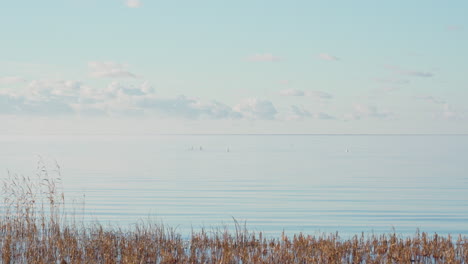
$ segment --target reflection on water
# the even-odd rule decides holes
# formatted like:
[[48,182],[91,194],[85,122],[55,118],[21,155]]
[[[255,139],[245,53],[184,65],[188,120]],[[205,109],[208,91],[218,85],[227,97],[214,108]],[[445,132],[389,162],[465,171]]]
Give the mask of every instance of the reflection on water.
[[385,232],[414,233],[418,227],[423,231],[443,233],[468,233],[468,184],[467,177],[468,136],[460,136],[281,136],[179,136],[96,136],[0,137],[0,144],[2,148],[0,170],[8,169],[27,175],[33,175],[38,153],[48,160],[56,159],[61,166],[65,192],[68,198],[73,198],[79,208],[85,195],[86,221],[96,219],[103,223],[115,223],[122,226],[150,217],[174,227],[187,234],[192,228],[221,226],[232,223],[232,216],[240,221],[247,221],[248,228],[273,234],[300,232],[314,233],[338,231],[343,234],[359,233],[363,231],[378,233]]

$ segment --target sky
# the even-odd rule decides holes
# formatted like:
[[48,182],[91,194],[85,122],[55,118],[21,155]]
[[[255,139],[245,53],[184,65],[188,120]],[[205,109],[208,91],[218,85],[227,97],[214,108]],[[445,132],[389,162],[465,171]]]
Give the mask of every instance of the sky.
[[468,134],[468,29],[468,1],[403,0],[385,1],[240,0],[232,1],[206,0],[193,1],[125,0],[18,0],[1,2],[0,13],[0,134],[81,133],[155,133],[311,134]]

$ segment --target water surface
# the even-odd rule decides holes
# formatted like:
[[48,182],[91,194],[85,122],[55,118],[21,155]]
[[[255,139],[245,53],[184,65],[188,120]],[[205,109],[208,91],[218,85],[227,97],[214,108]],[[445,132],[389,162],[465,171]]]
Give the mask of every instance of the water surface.
[[249,229],[263,231],[270,234],[306,232],[312,234],[338,231],[343,235],[363,232],[412,234],[418,229],[429,232],[468,234],[468,136],[418,135],[408,136],[386,135],[160,135],[134,136],[96,135],[90,136],[4,136],[0,137],[0,161],[1,177],[5,177],[7,170],[34,176],[39,154],[49,163],[55,158],[60,165],[65,193],[78,209],[85,207],[85,220],[126,226],[149,217],[165,223],[188,235],[191,229],[218,227],[233,222],[232,218],[246,222]]

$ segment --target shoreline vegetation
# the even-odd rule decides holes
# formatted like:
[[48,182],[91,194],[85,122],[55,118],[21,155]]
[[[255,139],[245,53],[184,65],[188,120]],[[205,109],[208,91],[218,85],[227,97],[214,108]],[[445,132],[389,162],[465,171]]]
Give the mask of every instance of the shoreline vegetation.
[[36,179],[9,174],[2,187],[2,198],[3,202],[0,219],[0,259],[3,264],[18,263],[58,263],[62,264],[83,263],[257,263],[468,263],[468,238],[460,234],[455,237],[432,234],[417,231],[413,236],[403,237],[397,234],[366,235],[363,233],[346,239],[340,238],[339,234],[308,235],[300,233],[290,236],[284,234],[277,238],[267,238],[260,232],[252,232],[234,219],[235,230],[222,229],[193,231],[188,239],[183,238],[176,230],[163,224],[148,222],[142,222],[127,230],[115,227],[104,227],[99,224],[86,224],[65,210],[65,195],[60,190],[60,171],[58,165],[53,178],[44,166],[39,166]]

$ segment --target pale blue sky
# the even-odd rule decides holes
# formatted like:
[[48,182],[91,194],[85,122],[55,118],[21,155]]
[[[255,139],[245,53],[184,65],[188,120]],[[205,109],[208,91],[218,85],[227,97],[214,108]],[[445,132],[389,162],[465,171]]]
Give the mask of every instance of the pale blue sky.
[[129,127],[142,131],[160,133],[468,133],[468,82],[466,78],[468,67],[468,2],[462,1],[239,1],[74,0],[24,1],[3,1],[0,11],[0,118],[9,128],[3,128],[3,132],[30,130],[32,124],[44,127],[44,131],[67,127],[66,131],[132,131]]

